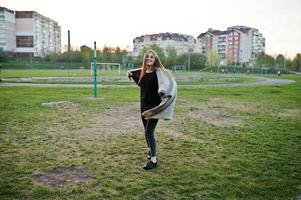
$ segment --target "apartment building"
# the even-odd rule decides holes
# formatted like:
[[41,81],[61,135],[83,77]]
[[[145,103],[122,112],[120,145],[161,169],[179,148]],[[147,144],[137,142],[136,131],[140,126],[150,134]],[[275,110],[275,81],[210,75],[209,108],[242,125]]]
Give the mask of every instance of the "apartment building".
[[17,56],[24,57],[42,57],[47,55],[51,53],[61,53],[61,29],[57,22],[34,11],[15,11],[16,25],[16,47],[17,45],[16,52]]
[[158,45],[161,48],[165,50],[170,47],[174,47],[178,55],[181,54],[188,52],[195,49],[195,45],[196,41],[194,37],[189,35],[184,34],[172,33],[161,33],[157,34],[145,35],[137,37],[133,40],[133,47],[134,45],[133,54],[138,56],[139,52],[144,48],[142,47],[148,46],[154,44]]
[[57,22],[34,11],[13,11],[6,8],[0,8],[0,19],[2,19],[0,22],[0,47],[5,51],[10,51],[14,53],[17,57],[43,57],[51,53],[61,53],[61,29]]
[[196,47],[195,51],[203,54],[206,56],[208,56],[214,49],[214,53],[216,53],[220,58],[224,58],[226,57],[227,49],[227,33],[226,31],[222,31],[210,29],[207,32],[200,34],[201,35],[197,38]]
[[0,49],[3,51],[10,52],[14,52],[16,48],[15,26],[15,18],[14,11],[8,9],[4,7],[0,7]]
[[256,29],[244,26],[231,26],[233,27],[228,27],[226,31],[223,31],[210,29],[206,32],[201,34],[197,37],[196,46],[196,52],[200,52],[207,56],[211,53],[215,53],[221,60],[221,63],[248,63],[254,61],[259,52],[265,52],[265,39],[260,32]]

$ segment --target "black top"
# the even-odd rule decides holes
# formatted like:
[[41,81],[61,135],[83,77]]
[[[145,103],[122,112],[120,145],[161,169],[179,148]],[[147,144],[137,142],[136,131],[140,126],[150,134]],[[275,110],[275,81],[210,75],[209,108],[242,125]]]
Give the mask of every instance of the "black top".
[[139,84],[140,88],[140,98],[141,108],[141,112],[145,112],[144,111],[152,108],[160,104],[161,100],[160,96],[158,94],[158,81],[156,73],[156,71],[155,71],[151,73],[145,73]]

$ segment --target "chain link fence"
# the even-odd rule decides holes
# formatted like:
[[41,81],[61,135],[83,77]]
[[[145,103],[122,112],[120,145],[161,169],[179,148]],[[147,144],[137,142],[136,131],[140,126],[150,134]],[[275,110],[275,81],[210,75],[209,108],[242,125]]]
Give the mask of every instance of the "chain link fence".
[[[65,70],[63,69],[69,70],[74,69],[74,70],[78,69],[85,70],[83,69],[90,70],[91,68],[91,63],[89,62],[3,62],[1,63],[0,64],[0,70],[15,69],[21,70],[34,69],[56,70]],[[122,71],[126,71],[135,68],[135,66],[131,64],[123,64],[122,63],[121,68]],[[101,66],[97,66],[98,69],[107,70],[105,67]],[[110,70],[119,70],[119,69],[115,67],[111,67]]]
[[22,62],[24,63],[14,62],[6,62],[4,63],[0,63],[2,69],[45,69],[49,70],[54,69],[52,70],[63,69],[90,69],[90,63],[88,62],[81,63],[69,62],[54,62],[56,63],[50,62],[36,62],[28,63]]

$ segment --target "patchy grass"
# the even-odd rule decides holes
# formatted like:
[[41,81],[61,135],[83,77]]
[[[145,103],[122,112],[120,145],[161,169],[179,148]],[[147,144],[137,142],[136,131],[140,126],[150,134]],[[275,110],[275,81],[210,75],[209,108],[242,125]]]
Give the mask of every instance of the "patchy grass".
[[[91,76],[91,71],[89,70],[80,69],[68,70],[57,70],[29,69],[13,69],[2,69],[1,77],[6,78],[12,78],[33,77],[87,77]],[[117,71],[98,70],[98,75],[113,76],[118,76],[120,75],[118,71]],[[122,71],[121,74],[126,74],[126,72]]]
[[[51,83],[74,84],[93,84],[93,78],[89,70],[12,70],[4,69],[1,75],[3,82],[24,83],[32,83],[47,84]],[[216,84],[239,83],[252,82],[257,81],[258,77],[248,75],[236,74],[223,74],[219,73],[197,72],[176,72],[175,76],[179,85],[192,84]],[[98,72],[98,78],[100,78],[99,84],[110,85],[127,85],[132,84],[127,79],[125,70],[120,72],[116,71],[106,71],[102,70]]]
[[[160,121],[156,133],[158,145],[158,168],[145,172],[142,168],[146,161],[146,146],[139,114],[139,88],[117,89],[101,89],[97,92],[102,98],[90,98],[93,94],[93,89],[54,88],[0,87],[0,199],[185,199],[293,199],[300,195],[301,175],[301,112],[301,76],[287,76],[297,83],[283,86],[257,87],[179,89],[177,103],[173,122]],[[77,181],[73,166],[89,175],[89,180]],[[36,180],[44,179],[55,172],[57,184],[44,184]],[[62,177],[68,177],[60,180],[60,172]],[[66,168],[73,172],[65,172]],[[69,184],[62,184],[64,180]]]

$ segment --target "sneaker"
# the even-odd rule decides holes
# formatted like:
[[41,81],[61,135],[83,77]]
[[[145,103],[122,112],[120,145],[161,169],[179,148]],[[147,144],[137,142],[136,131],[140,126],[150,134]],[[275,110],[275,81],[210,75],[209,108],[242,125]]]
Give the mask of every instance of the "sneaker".
[[157,163],[152,163],[154,162],[150,161],[143,167],[143,169],[148,170],[155,168],[157,165]]

